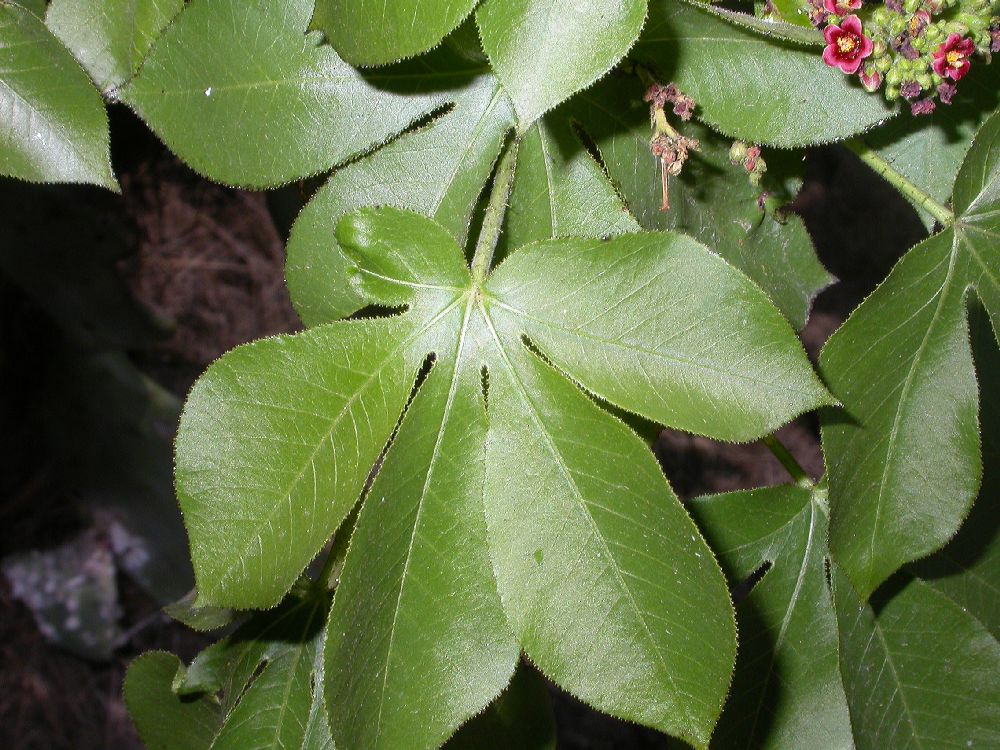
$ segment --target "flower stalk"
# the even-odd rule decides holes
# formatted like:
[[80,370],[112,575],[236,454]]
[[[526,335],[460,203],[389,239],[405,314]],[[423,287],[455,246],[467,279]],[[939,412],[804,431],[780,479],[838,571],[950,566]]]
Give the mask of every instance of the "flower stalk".
[[849,139],[843,144],[853,152],[865,163],[885,179],[910,200],[929,214],[939,223],[946,227],[952,225],[955,220],[955,215],[950,209],[937,201],[925,191],[916,185],[894,168],[891,164],[861,141],[856,139]]

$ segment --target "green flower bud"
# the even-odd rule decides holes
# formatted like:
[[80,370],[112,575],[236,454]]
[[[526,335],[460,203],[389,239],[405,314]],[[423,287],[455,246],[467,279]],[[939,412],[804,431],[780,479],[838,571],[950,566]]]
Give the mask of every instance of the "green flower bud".
[[732,145],[729,154],[730,161],[734,164],[740,164],[747,158],[747,147],[745,143],[741,141],[735,141]]

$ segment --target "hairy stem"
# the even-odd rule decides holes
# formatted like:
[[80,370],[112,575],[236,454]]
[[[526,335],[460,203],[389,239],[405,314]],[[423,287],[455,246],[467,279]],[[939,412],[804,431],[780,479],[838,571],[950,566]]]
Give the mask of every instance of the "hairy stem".
[[775,437],[772,435],[764,437],[762,441],[782,465],[795,481],[796,484],[807,489],[812,489],[814,484],[812,479],[785,446]]
[[473,280],[477,285],[483,283],[490,269],[503,224],[510,192],[513,181],[519,143],[519,138],[515,138],[509,145],[502,157],[495,176],[471,266]]
[[953,212],[944,205],[938,202],[927,193],[899,172],[893,168],[891,164],[858,139],[849,139],[843,144],[853,152],[865,163],[891,184],[906,197],[929,214],[943,226],[947,227],[954,223],[955,217]]

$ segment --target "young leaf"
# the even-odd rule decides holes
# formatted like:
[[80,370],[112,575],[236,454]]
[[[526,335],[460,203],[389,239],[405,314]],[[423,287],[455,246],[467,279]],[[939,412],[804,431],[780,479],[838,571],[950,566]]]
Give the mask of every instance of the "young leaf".
[[89,183],[117,191],[118,187],[110,165],[108,121],[100,96],[76,61],[36,15],[7,0],[0,0],[0,113],[0,174],[34,182]]
[[980,130],[955,183],[955,208],[959,215],[954,226],[918,245],[904,257],[881,286],[852,315],[824,347],[820,365],[833,391],[843,402],[847,414],[829,413],[824,420],[823,437],[829,472],[832,513],[830,533],[832,553],[863,599],[902,564],[936,551],[954,535],[977,494],[981,469],[978,422],[978,398],[966,317],[966,290],[974,288],[992,319],[995,332],[1000,326],[1000,284],[995,271],[1000,265],[996,239],[1000,232],[1000,116],[995,115]]
[[620,0],[612,4],[595,0],[485,0],[477,11],[476,18],[485,51],[499,80],[512,99],[522,133],[543,114],[576,92],[590,85],[619,62],[636,40],[645,20],[647,0]]
[[364,300],[348,282],[345,260],[335,241],[336,224],[347,212],[366,205],[385,204],[410,209],[433,217],[449,229],[460,244],[465,243],[475,203],[499,153],[505,133],[513,126],[514,116],[509,101],[492,76],[480,76],[455,97],[455,108],[425,127],[402,136],[381,149],[336,171],[300,214],[292,230],[287,249],[286,280],[297,311],[306,325],[314,326],[348,316],[364,305]]
[[687,136],[698,138],[701,147],[691,155],[680,176],[669,179],[670,211],[662,211],[657,159],[650,153],[649,112],[637,77],[609,79],[584,92],[545,119],[554,120],[561,115],[579,125],[593,141],[612,180],[621,191],[631,211],[645,229],[684,231],[707,245],[758,283],[797,329],[805,324],[812,298],[832,280],[820,263],[801,219],[791,214],[781,222],[759,209],[758,198],[772,176],[781,174],[780,164],[774,163],[761,188],[756,188],[740,173],[741,167],[729,164],[729,142],[697,122],[675,123]]
[[995,677],[1000,673],[1000,644],[964,610],[920,580],[902,581],[902,589],[877,594],[872,604],[864,604],[835,565],[833,574],[836,609],[840,628],[842,672],[858,750],[880,750],[884,748],[993,747],[1000,744],[1000,684]]
[[383,65],[425,52],[438,44],[444,36],[455,29],[472,11],[479,0],[318,0],[312,26],[323,31],[344,60],[356,66]]
[[777,39],[731,22],[701,4],[666,0],[653,0],[650,5],[650,20],[632,55],[652,65],[664,81],[671,81],[697,101],[699,117],[726,136],[782,147],[794,147],[837,140],[864,131],[893,115],[883,97],[868,94],[840,72],[824,65],[819,49]]
[[145,746],[150,750],[208,750],[221,720],[218,706],[208,697],[185,697],[175,694],[170,687],[173,679],[182,664],[176,656],[162,652],[148,652],[139,657],[130,665],[124,681],[124,700],[129,714]]
[[714,738],[719,747],[790,748],[854,748],[850,720],[839,668],[837,622],[825,572],[827,514],[824,491],[786,485],[696,499],[688,506],[719,557],[733,586],[748,579],[765,564],[771,565],[746,599],[737,605],[740,647],[730,696]]
[[480,715],[472,719],[444,746],[444,750],[507,750],[514,748],[521,750],[556,750],[556,726],[546,685],[536,672],[523,664],[516,672],[503,694]]
[[153,43],[171,20],[183,9],[184,0],[53,0],[49,5],[45,23],[70,50],[88,72],[100,91],[109,92],[118,87],[135,74]]
[[188,667],[176,669],[172,679],[172,691],[188,702],[208,693],[219,716],[211,744],[212,750],[254,748],[293,748],[297,750],[333,750],[322,694],[323,674],[322,651],[323,621],[329,605],[329,597],[323,592],[289,597],[274,611],[256,614],[227,637],[203,650]]
[[449,101],[484,69],[482,65],[460,59],[444,48],[426,59],[363,74],[338,58],[333,49],[303,34],[308,17],[299,5],[255,0],[194,0],[157,42],[137,77],[122,91],[121,98],[138,112],[154,131],[194,169],[222,182],[259,187],[273,186],[321,172],[405,129],[411,123]]

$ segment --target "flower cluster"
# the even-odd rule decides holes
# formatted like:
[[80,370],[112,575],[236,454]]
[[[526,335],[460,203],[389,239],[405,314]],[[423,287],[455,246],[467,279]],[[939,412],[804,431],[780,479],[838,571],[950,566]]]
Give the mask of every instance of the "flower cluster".
[[743,166],[749,175],[750,181],[755,187],[759,186],[763,175],[767,170],[766,162],[761,156],[761,149],[759,145],[748,145],[741,141],[734,141],[729,153],[730,162],[734,165]]
[[937,101],[949,105],[956,92],[956,85],[969,71],[978,54],[988,60],[992,52],[1000,52],[1000,0],[888,0],[865,3],[861,0],[808,0],[807,11],[813,24],[822,28],[826,45],[823,54],[824,63],[849,75],[857,75],[862,85],[870,92],[882,90],[889,101],[904,100],[909,103],[913,114],[929,114],[934,111]]

